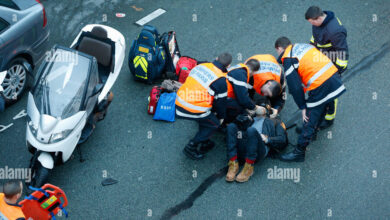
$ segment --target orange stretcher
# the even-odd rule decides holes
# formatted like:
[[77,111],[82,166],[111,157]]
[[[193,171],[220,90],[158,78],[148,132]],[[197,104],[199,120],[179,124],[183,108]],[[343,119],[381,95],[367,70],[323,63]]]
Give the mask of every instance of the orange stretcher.
[[55,215],[57,215],[60,210],[64,213],[67,218],[68,214],[65,209],[68,204],[67,198],[64,192],[60,188],[50,184],[46,184],[41,188],[35,188],[30,186],[29,188],[35,191],[19,203],[22,207],[21,208],[25,216],[25,219],[44,220],[48,220],[53,219],[55,220]]

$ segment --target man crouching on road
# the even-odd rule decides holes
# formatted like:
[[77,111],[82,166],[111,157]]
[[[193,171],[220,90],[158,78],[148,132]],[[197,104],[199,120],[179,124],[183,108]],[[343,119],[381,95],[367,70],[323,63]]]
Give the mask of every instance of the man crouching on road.
[[198,160],[203,159],[205,154],[214,147],[214,142],[210,141],[210,136],[217,130],[226,115],[226,105],[227,91],[226,72],[232,61],[232,56],[228,53],[222,53],[211,63],[203,63],[198,65],[192,69],[187,79],[177,92],[176,103],[176,115],[182,118],[196,121],[199,125],[199,129],[195,136],[188,143],[183,150],[184,154],[188,157],[194,160]]
[[[226,181],[231,182],[235,180],[238,182],[247,182],[254,172],[254,162],[263,160],[270,152],[278,153],[284,149],[288,144],[287,133],[284,125],[279,119],[271,119],[264,116],[266,112],[264,108],[261,108],[255,113],[259,116],[253,118],[253,123],[250,127],[246,129],[247,125],[251,124],[252,118],[248,115],[239,115],[235,123],[232,123],[227,126],[227,154],[229,159],[228,166],[229,168],[226,177]],[[239,170],[238,158],[245,158],[245,163],[244,167],[238,175],[237,174]]]

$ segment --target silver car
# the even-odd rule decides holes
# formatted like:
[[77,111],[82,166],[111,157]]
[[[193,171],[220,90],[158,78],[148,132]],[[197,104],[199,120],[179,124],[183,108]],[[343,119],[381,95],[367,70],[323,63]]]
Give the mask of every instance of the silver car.
[[7,104],[15,102],[23,92],[26,86],[32,86],[34,77],[33,74],[33,69],[41,60],[44,56],[47,46],[48,39],[50,32],[47,24],[47,20],[44,7],[38,0],[0,0],[0,76],[3,75],[3,81],[0,82],[3,90],[0,94]]

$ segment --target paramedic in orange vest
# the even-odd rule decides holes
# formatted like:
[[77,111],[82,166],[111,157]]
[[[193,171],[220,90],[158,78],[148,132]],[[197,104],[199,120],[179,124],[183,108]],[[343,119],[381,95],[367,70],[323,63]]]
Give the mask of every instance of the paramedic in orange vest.
[[22,220],[26,219],[21,209],[21,206],[17,204],[17,200],[21,197],[23,189],[23,186],[21,181],[9,181],[3,185],[3,189],[1,194],[0,192],[0,219],[17,220]]
[[[275,48],[279,55],[279,62],[283,64],[285,72],[287,84],[289,91],[293,97],[296,104],[302,111],[303,127],[298,139],[298,143],[296,147],[292,152],[281,155],[281,160],[286,161],[290,161],[303,162],[305,157],[305,151],[311,140],[315,135],[319,126],[324,118],[328,106],[346,90],[339,75],[337,67],[332,62],[332,61],[312,45],[303,43],[291,44],[291,41],[286,37],[279,37],[275,43]],[[305,93],[308,93],[308,98],[305,100]]]
[[[312,6],[307,9],[305,16],[306,20],[312,25],[312,35],[310,43],[331,59],[334,64],[338,69],[338,73],[341,75],[347,68],[349,55],[348,53],[347,34],[347,30],[342,24],[339,18],[331,11],[322,11],[322,9],[317,6]],[[325,116],[325,119],[320,126],[321,129],[324,129],[332,125],[336,116],[337,108],[337,99],[335,99],[333,105],[328,106],[327,113]]]
[[231,67],[228,69],[227,78],[227,89],[228,93],[226,118],[225,117],[224,123],[229,123],[234,121],[234,119],[246,109],[253,112],[258,111],[266,112],[265,108],[254,104],[249,95],[248,89],[253,87],[249,84],[250,77],[254,74],[253,73],[259,69],[260,65],[257,60],[252,59],[243,64],[241,63]]
[[253,73],[250,83],[254,87],[251,93],[252,99],[254,94],[253,90],[260,95],[268,98],[271,104],[272,110],[271,118],[275,118],[280,111],[283,107],[285,102],[284,95],[285,88],[284,83],[284,76],[281,67],[275,58],[275,57],[269,54],[260,54],[250,57],[248,60],[252,59],[257,60],[260,64],[259,70]]
[[183,85],[180,88],[177,93],[176,104],[176,115],[182,118],[198,121],[199,129],[194,138],[192,138],[183,150],[184,154],[190,158],[196,160],[203,159],[205,154],[214,147],[214,142],[210,141],[210,136],[216,131],[226,116],[226,105],[227,93],[226,72],[232,61],[232,56],[228,53],[223,53],[216,58],[216,60],[211,63],[203,63],[193,68]]

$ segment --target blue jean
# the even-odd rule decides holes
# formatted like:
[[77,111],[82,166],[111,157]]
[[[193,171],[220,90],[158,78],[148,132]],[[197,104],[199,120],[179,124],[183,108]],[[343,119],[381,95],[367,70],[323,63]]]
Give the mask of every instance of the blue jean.
[[260,135],[256,129],[250,126],[245,132],[240,131],[235,123],[230,123],[227,127],[227,153],[228,159],[233,158],[231,157],[237,156],[242,159],[243,158],[248,159],[254,161],[258,161],[264,159],[268,151],[266,145],[262,140]]

